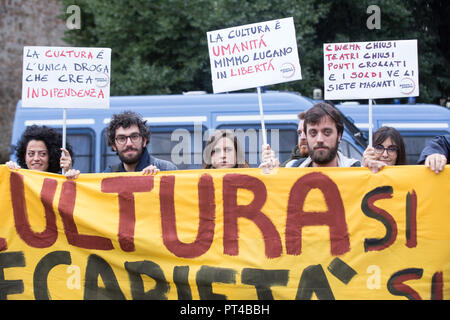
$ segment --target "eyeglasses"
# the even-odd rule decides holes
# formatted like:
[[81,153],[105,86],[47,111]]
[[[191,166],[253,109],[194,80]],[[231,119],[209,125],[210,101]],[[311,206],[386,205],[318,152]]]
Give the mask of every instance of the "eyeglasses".
[[376,153],[381,154],[386,150],[388,155],[392,155],[397,153],[398,151],[398,147],[394,145],[388,146],[386,149],[383,145],[379,144],[374,147]]
[[121,135],[120,135],[115,138],[116,142],[120,145],[125,145],[128,139],[129,137],[131,141],[133,143],[135,143],[141,140],[141,135],[138,133],[134,133],[129,136]]

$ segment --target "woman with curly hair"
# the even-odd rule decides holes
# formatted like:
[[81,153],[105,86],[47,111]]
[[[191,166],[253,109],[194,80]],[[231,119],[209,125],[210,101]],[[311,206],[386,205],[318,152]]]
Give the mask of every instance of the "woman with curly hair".
[[5,164],[11,169],[15,169],[24,168],[32,170],[43,171],[54,173],[60,173],[63,168],[67,174],[70,170],[69,178],[73,174],[79,172],[78,170],[71,170],[73,162],[72,159],[73,153],[72,148],[68,143],[66,148],[61,148],[62,142],[62,135],[54,129],[44,126],[33,125],[26,128],[19,141],[16,148],[16,156],[19,164],[9,161]]

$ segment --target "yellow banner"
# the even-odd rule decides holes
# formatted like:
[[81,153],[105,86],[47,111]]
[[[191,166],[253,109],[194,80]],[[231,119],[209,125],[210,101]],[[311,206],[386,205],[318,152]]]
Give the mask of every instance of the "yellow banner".
[[25,170],[11,171],[2,164],[0,173],[0,299],[286,299],[450,299],[450,165],[438,175],[423,166],[402,166],[385,168],[375,175],[365,168],[282,168],[266,176],[258,169],[194,170],[160,173],[155,176],[143,176],[139,173],[83,174],[75,182],[59,175]]

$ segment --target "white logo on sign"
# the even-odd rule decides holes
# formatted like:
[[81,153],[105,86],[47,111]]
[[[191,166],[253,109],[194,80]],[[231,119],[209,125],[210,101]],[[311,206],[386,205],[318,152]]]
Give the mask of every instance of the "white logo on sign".
[[281,66],[280,70],[282,73],[282,77],[284,78],[288,78],[292,77],[295,73],[295,68],[293,64],[291,63],[285,63]]
[[403,78],[400,83],[400,89],[401,93],[406,94],[406,95],[409,94],[413,92],[415,88],[415,84],[413,80],[410,78]]

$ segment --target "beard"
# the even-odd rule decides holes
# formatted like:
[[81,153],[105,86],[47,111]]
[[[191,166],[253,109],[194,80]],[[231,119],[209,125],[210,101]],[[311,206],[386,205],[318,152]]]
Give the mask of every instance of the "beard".
[[299,144],[298,146],[300,155],[303,157],[307,157],[309,154],[309,150],[307,144]]
[[[336,157],[338,149],[338,141],[336,141],[335,145],[331,147],[327,146],[323,144],[317,144],[312,148],[310,148],[308,144],[308,146],[309,154],[313,162],[314,162],[321,165],[327,164],[329,163]],[[325,148],[325,150],[315,150],[318,148]]]
[[[144,149],[143,147],[139,148],[135,148],[131,146],[117,153],[121,161],[126,164],[130,164],[129,165],[138,163],[142,155]],[[136,155],[130,157],[125,155],[125,152],[129,151],[130,150],[136,151]]]

